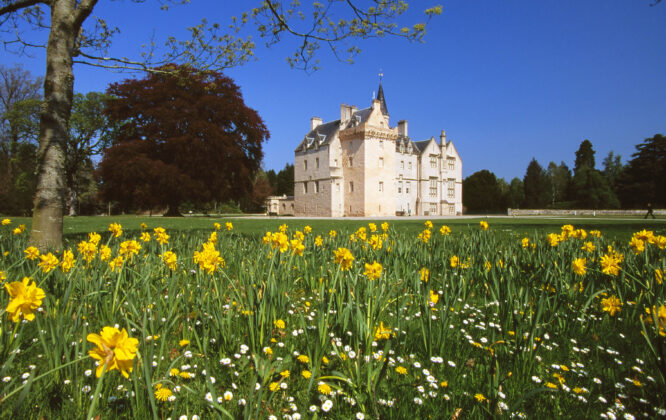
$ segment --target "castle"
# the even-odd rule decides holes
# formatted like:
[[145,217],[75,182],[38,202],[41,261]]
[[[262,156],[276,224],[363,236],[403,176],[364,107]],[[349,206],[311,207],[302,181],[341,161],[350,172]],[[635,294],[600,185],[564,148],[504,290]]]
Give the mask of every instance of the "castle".
[[408,135],[408,125],[406,120],[399,121],[396,127],[391,127],[382,85],[380,81],[377,97],[368,108],[362,109],[342,104],[340,110],[340,119],[324,123],[317,117],[312,117],[310,130],[295,150],[295,182],[293,208],[294,216],[353,216],[380,217],[400,215],[421,215],[425,216],[456,215],[462,213],[462,161],[452,142],[447,140],[443,129],[437,143],[434,137],[423,141],[412,141]]

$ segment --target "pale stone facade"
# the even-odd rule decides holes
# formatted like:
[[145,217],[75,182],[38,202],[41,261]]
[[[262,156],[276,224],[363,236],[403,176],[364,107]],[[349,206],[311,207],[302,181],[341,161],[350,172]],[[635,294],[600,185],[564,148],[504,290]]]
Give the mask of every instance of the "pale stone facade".
[[270,215],[279,215],[277,216],[289,215],[293,216],[295,207],[294,202],[294,196],[289,196],[283,195],[281,196],[269,196],[266,200],[266,213]]
[[437,143],[434,137],[428,140],[415,142],[408,137],[407,121],[399,121],[397,127],[391,127],[382,87],[380,83],[377,100],[369,108],[358,110],[355,106],[341,105],[340,119],[325,123],[320,118],[312,117],[310,131],[295,150],[294,216],[356,216],[381,217],[399,214],[410,215],[456,215],[462,213],[462,161],[452,142],[447,140],[443,130]]

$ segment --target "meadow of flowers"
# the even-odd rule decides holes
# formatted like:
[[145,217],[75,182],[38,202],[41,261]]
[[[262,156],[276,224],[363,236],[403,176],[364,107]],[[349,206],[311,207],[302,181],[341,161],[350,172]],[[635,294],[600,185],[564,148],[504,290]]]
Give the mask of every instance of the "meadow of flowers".
[[651,231],[636,232],[629,243],[614,243],[598,231],[586,231],[569,225],[542,237],[522,237],[496,230],[484,220],[474,232],[460,233],[428,221],[418,235],[402,233],[386,223],[361,224],[353,231],[294,230],[285,225],[256,239],[235,233],[232,222],[211,224],[209,232],[169,232],[158,226],[142,226],[142,232],[127,233],[115,222],[105,232],[93,233],[60,252],[42,252],[28,245],[25,229],[4,218],[0,226],[0,310],[0,416],[24,418],[129,418],[368,419],[512,417],[525,418],[652,418],[666,415],[666,296],[663,275],[666,270],[666,237]]

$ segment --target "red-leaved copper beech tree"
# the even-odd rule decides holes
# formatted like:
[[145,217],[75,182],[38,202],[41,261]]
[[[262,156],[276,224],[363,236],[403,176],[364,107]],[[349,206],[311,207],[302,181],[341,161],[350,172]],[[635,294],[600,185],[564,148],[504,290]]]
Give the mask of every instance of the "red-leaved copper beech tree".
[[106,113],[108,119],[118,127],[117,135],[111,147],[106,150],[98,169],[102,199],[118,202],[124,210],[144,209],[169,206],[168,215],[178,215],[178,205],[185,200],[196,203],[203,203],[218,200],[239,199],[251,191],[255,172],[259,169],[262,157],[262,144],[270,134],[256,111],[246,106],[238,86],[229,78],[218,72],[197,70],[188,66],[170,66],[139,80],[131,79],[111,85],[107,92],[115,98],[107,102]]

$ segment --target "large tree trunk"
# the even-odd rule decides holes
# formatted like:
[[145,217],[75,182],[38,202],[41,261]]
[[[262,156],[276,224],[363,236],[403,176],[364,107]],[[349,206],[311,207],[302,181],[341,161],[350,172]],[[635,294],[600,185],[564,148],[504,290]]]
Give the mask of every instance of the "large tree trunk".
[[38,165],[38,174],[30,243],[42,250],[49,248],[62,249],[62,232],[64,200],[66,191],[64,172],[65,157],[64,152],[64,145],[68,137],[68,123],[71,112],[73,97],[73,66],[72,57],[75,41],[79,28],[73,16],[75,13],[73,1],[63,0],[53,0],[51,6],[51,28],[47,48],[47,64],[44,85],[44,103],[42,107],[39,136]]

